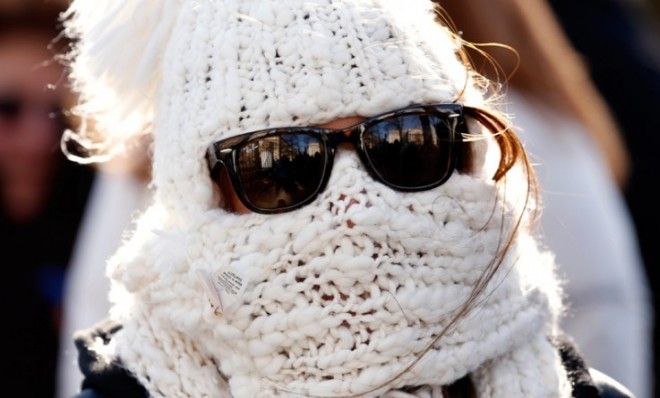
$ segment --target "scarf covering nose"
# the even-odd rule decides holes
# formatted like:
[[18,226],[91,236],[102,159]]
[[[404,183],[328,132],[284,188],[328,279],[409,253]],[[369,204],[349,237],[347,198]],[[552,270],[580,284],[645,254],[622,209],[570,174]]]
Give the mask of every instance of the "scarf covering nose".
[[[110,348],[154,397],[251,397],[441,396],[441,387],[471,373],[479,397],[569,397],[570,387],[559,358],[549,339],[554,336],[560,303],[551,256],[540,252],[524,227],[474,307],[438,340],[503,246],[521,211],[520,189],[508,195],[492,180],[487,155],[495,152],[494,142],[474,124],[472,132],[484,137],[475,147],[474,173],[453,175],[443,186],[424,192],[401,194],[370,179],[354,153],[339,151],[327,189],[311,204],[291,213],[275,215],[236,215],[217,208],[217,198],[204,161],[205,149],[215,140],[266,127],[315,125],[346,116],[368,116],[412,104],[460,101],[479,106],[484,100],[456,55],[457,43],[434,19],[431,1],[354,0],[96,1],[75,0],[67,27],[69,34],[79,38],[73,76],[83,100],[78,111],[95,120],[100,130],[117,130],[110,140],[150,127],[153,132],[155,203],[141,216],[132,235],[110,262],[108,271],[113,285],[113,317],[125,325]],[[515,188],[525,184],[524,177],[514,173],[506,184]],[[403,387],[422,386],[415,392],[402,392]]]

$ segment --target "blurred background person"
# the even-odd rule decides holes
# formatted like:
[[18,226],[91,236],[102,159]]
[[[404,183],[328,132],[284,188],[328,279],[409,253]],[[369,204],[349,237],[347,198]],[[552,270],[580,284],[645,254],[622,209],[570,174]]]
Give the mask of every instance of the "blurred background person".
[[110,287],[105,272],[106,262],[114,253],[122,241],[122,237],[132,228],[132,222],[140,210],[145,209],[151,197],[147,185],[149,177],[148,143],[142,142],[135,145],[131,151],[124,153],[109,163],[103,164],[98,171],[90,196],[67,274],[65,286],[64,312],[58,364],[57,387],[57,398],[70,398],[79,392],[83,377],[78,367],[78,353],[73,343],[72,335],[76,331],[87,328],[107,317],[110,304],[108,297]]
[[619,187],[625,184],[629,171],[629,161],[623,141],[605,103],[590,80],[586,69],[569,43],[545,0],[440,0],[440,4],[466,40],[479,43],[496,42],[511,46],[518,52],[520,64],[516,71],[517,59],[513,51],[496,47],[483,47],[501,67],[500,71],[477,53],[472,54],[478,70],[494,79],[506,80],[505,73],[514,72],[500,104],[509,112],[537,166],[543,198],[542,231],[544,240],[556,255],[565,284],[568,313],[563,322],[565,330],[575,339],[591,366],[601,369],[626,385],[640,398],[651,398],[651,335],[652,313],[646,280],[633,227]]
[[60,137],[67,123],[63,110],[70,101],[63,67],[54,59],[57,52],[65,49],[63,41],[53,42],[57,35],[59,5],[44,3],[32,8],[27,1],[15,2],[1,1],[0,6],[0,243],[4,276],[2,289],[4,358],[2,362],[3,395],[29,397],[51,397],[54,393],[56,360],[61,313],[62,286],[71,251],[93,176],[90,170],[67,161],[60,151]]
[[[657,229],[660,224],[660,213],[657,208],[657,199],[653,189],[658,183],[658,158],[656,148],[660,147],[660,119],[657,115],[660,107],[660,0],[589,0],[583,1],[561,0],[550,0],[551,4],[568,35],[588,66],[593,80],[609,104],[620,125],[631,156],[631,171],[625,194],[636,226],[642,252],[654,296],[655,316],[659,319],[660,297],[660,247],[657,236]],[[660,377],[660,330],[656,321],[655,334],[655,381]]]

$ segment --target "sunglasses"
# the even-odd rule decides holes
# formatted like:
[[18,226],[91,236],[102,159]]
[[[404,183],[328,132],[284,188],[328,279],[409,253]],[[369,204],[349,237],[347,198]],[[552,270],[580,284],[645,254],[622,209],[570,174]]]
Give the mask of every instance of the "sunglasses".
[[339,144],[347,143],[353,146],[366,169],[372,178],[397,191],[411,192],[428,190],[439,186],[449,179],[459,164],[463,136],[467,131],[465,115],[466,108],[459,104],[438,104],[434,105],[417,105],[375,116],[345,129],[332,129],[309,127],[292,127],[274,128],[242,134],[215,142],[207,150],[207,161],[213,180],[220,185],[222,167],[227,171],[233,187],[240,201],[251,211],[264,214],[282,213],[297,209],[311,202],[325,189],[331,173],[335,153]]
[[0,94],[0,121],[12,123],[16,122],[29,112],[33,112],[59,122],[63,120],[63,113],[60,104],[54,102],[51,104],[40,104],[32,103],[27,99],[22,98],[20,95],[12,94]]

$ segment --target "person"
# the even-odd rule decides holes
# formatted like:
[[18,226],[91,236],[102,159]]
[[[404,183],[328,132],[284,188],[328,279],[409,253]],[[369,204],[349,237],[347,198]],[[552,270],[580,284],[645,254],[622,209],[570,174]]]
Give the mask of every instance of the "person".
[[[132,220],[148,200],[149,196],[145,181],[136,173],[105,165],[97,171],[74,247],[65,280],[64,301],[57,367],[57,397],[70,398],[76,394],[82,381],[82,376],[78,367],[77,352],[71,336],[77,331],[104,319],[110,307],[108,299],[109,289],[109,282],[104,273],[106,261],[118,247],[131,227]],[[126,164],[126,159],[122,159],[122,164]]]
[[619,188],[625,185],[628,159],[616,124],[588,76],[588,72],[571,46],[545,0],[465,0],[461,2],[445,1],[439,3],[464,39],[474,43],[499,43],[513,47],[517,53],[503,47],[483,46],[500,66],[501,72],[486,62],[479,71],[495,80],[509,74],[501,102],[515,125],[535,166],[540,181],[543,210],[539,229],[544,241],[555,255],[565,294],[566,314],[561,321],[562,328],[574,339],[589,364],[623,383],[639,398],[652,396],[651,355],[652,306],[648,286],[631,219]]
[[[660,221],[660,217],[656,211],[652,188],[657,180],[657,158],[652,148],[660,143],[657,133],[660,129],[660,122],[652,116],[660,103],[660,41],[656,14],[644,7],[643,0],[638,2],[607,0],[595,2],[573,2],[558,0],[551,0],[550,3],[575,47],[589,67],[590,74],[610,106],[621,126],[632,160],[631,175],[625,190],[626,199],[634,222],[652,293],[655,319],[660,316],[660,275],[657,270],[660,259],[655,225]],[[655,370],[650,381],[655,382],[660,376],[660,328],[656,321],[654,331],[654,348]],[[652,396],[660,395],[660,386],[656,385]],[[617,56],[612,56],[612,48],[616,48]],[[621,84],[620,76],[625,76],[625,84]]]
[[82,376],[78,367],[77,352],[71,336],[77,331],[104,319],[110,307],[108,299],[109,289],[109,281],[104,271],[107,260],[118,247],[131,229],[134,218],[149,202],[150,193],[147,185],[149,177],[148,147],[148,143],[136,143],[131,153],[125,153],[99,165],[81,223],[68,268],[65,281],[64,301],[57,369],[57,385],[56,398],[70,398],[76,394],[82,381]]
[[59,139],[69,122],[62,111],[71,100],[64,77],[64,68],[55,58],[56,51],[65,45],[63,39],[56,43],[58,16],[62,8],[49,4],[33,10],[6,8],[0,9],[0,249],[3,254],[4,279],[1,297],[6,304],[3,319],[4,360],[2,366],[5,395],[31,397],[52,397],[54,393],[55,369],[61,315],[62,283],[93,174],[90,170],[66,160],[59,148]]
[[[75,0],[68,14],[67,33],[78,40],[72,76],[83,97],[77,113],[94,121],[95,129],[109,133],[90,149],[113,151],[129,136],[152,130],[154,203],[139,218],[134,233],[109,262],[113,307],[108,321],[76,337],[85,379],[81,396],[338,397],[518,397],[631,396],[621,388],[600,383],[561,334],[557,324],[561,303],[551,255],[541,251],[530,233],[536,210],[534,175],[519,140],[504,117],[490,106],[480,83],[487,84],[464,64],[458,38],[437,22],[431,0],[402,3],[373,0],[234,0],[194,2],[106,2]],[[84,142],[90,131],[81,130],[78,139]]]

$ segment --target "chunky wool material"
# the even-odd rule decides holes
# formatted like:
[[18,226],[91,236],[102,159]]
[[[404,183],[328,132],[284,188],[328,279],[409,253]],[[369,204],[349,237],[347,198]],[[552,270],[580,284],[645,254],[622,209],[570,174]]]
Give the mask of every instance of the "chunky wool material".
[[[204,158],[206,147],[215,140],[266,127],[316,125],[346,116],[369,116],[415,103],[464,102],[479,106],[484,100],[456,55],[457,43],[434,19],[430,1],[359,0],[93,1],[113,11],[101,16],[88,0],[74,0],[68,32],[81,38],[74,67],[75,86],[84,93],[81,110],[109,132],[115,119],[134,120],[119,135],[150,126],[153,131],[155,202],[139,220],[134,233],[112,260],[108,271],[113,284],[114,317],[124,325],[110,349],[155,397],[441,397],[441,388],[470,373],[480,397],[568,397],[571,390],[552,340],[560,305],[551,256],[538,250],[536,242],[523,229],[507,253],[500,268],[468,314],[436,341],[471,294],[476,282],[502,248],[521,211],[524,178],[519,172],[507,177],[507,188],[492,181],[494,166],[487,160],[498,154],[493,140],[473,124],[472,132],[484,138],[474,144],[474,173],[457,174],[437,189],[415,193],[398,193],[371,179],[353,152],[339,151],[327,189],[313,203],[294,212],[276,215],[234,215],[218,208],[219,195],[211,182]],[[121,54],[117,38],[128,38],[126,55]],[[113,108],[111,103],[126,98],[125,106]],[[208,283],[223,278],[229,285]]]

